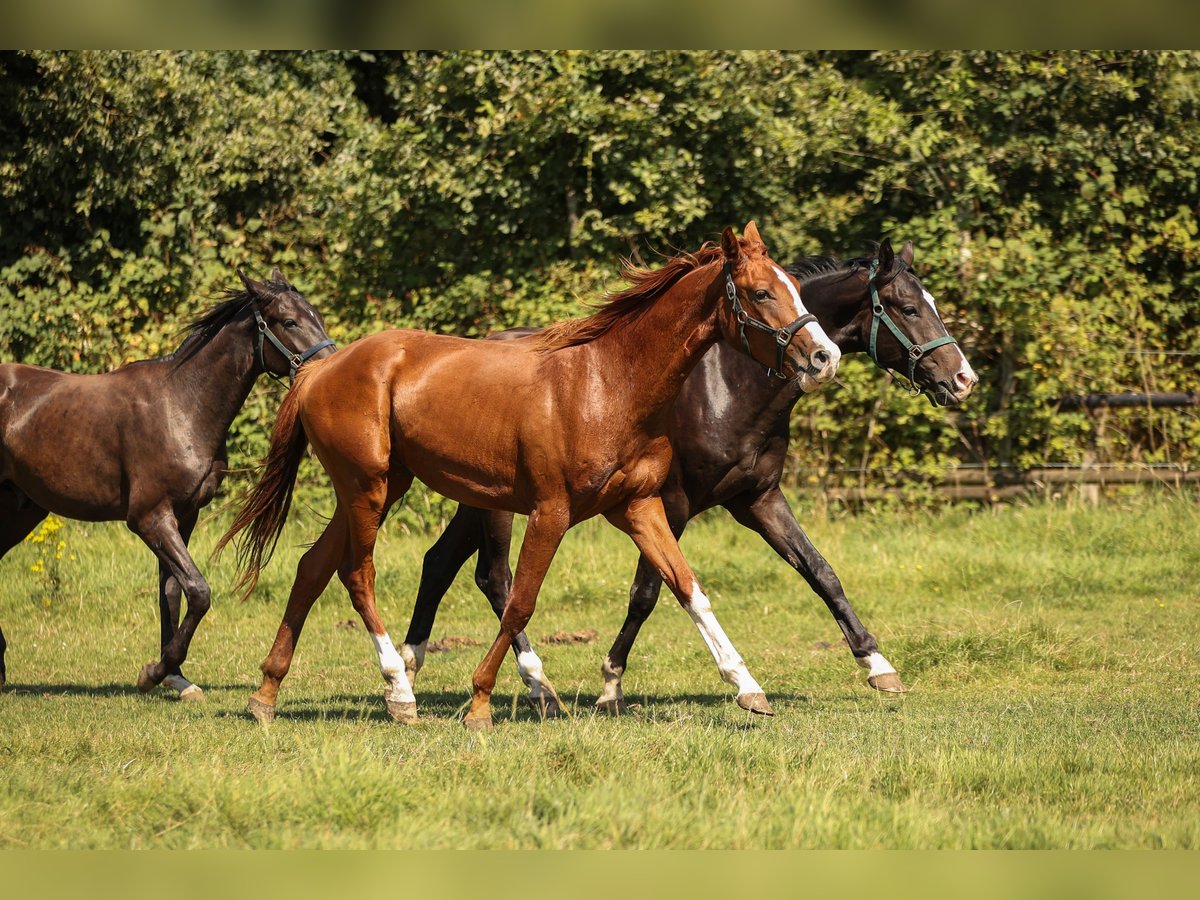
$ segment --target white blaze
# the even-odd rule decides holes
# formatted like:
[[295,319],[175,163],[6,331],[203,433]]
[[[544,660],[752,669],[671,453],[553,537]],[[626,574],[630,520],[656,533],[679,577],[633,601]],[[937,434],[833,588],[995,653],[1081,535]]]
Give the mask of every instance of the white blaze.
[[[961,362],[959,370],[957,374],[965,376],[973,382],[978,382],[977,377],[958,344],[950,345],[959,353]],[[933,311],[935,315],[940,319],[935,300],[931,293],[922,287],[922,295]]]
[[[839,349],[828,337],[820,326],[816,322],[811,322],[802,327],[801,331],[805,331],[818,347],[825,350],[831,360],[831,364],[835,371],[841,355]],[[781,269],[777,266],[772,266],[773,270],[789,292],[798,316],[802,316],[808,313],[793,280]]]

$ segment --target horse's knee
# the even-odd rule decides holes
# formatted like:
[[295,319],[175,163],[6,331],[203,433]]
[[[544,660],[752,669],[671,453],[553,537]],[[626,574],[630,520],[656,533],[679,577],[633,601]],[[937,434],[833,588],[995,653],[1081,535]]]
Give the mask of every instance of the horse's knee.
[[482,567],[476,571],[475,580],[477,587],[488,599],[495,610],[501,611],[504,607],[511,589],[512,579],[511,574],[506,567],[498,568],[489,566],[485,569]]
[[188,607],[188,615],[193,615],[197,618],[201,618],[211,609],[211,588],[202,576],[184,586],[183,590],[187,597]]
[[644,584],[635,582],[630,591],[629,600],[629,611],[636,616],[644,618],[652,612],[657,602],[660,587],[656,584]]

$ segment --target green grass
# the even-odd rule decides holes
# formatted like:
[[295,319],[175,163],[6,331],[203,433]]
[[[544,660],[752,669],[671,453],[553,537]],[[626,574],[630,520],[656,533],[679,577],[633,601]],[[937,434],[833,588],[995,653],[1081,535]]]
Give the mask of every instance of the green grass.
[[[49,593],[33,544],[14,549],[0,567],[0,618],[9,640],[9,688],[0,699],[0,847],[34,847],[1200,847],[1200,707],[1196,704],[1200,511],[1192,502],[1159,498],[1090,510],[1049,506],[812,521],[811,535],[839,572],[858,611],[914,691],[899,700],[871,692],[820,600],[759,539],[719,514],[693,524],[683,543],[726,629],[773,701],[775,719],[753,718],[736,707],[689,620],[668,597],[646,625],[624,684],[634,711],[621,719],[592,716],[600,660],[623,615],[635,554],[627,539],[602,523],[589,523],[567,536],[529,630],[535,641],[556,630],[598,629],[601,639],[590,645],[539,645],[548,673],[578,714],[569,720],[540,723],[517,699],[523,693],[513,665],[505,664],[494,700],[498,728],[490,735],[470,735],[458,723],[483,646],[431,654],[416,686],[422,721],[404,728],[388,720],[371,644],[341,591],[331,587],[310,618],[273,727],[261,729],[242,712],[279,619],[300,543],[318,533],[314,515],[299,513],[255,598],[242,606],[230,601],[231,560],[206,565],[218,600],[196,639],[186,672],[209,692],[206,704],[186,705],[132,687],[138,667],[157,653],[157,619],[152,559],[120,526],[66,523],[60,588]],[[390,533],[378,553],[380,608],[397,642],[403,637],[427,538]],[[494,638],[495,621],[465,572],[445,603],[433,637]],[[221,528],[210,521],[195,540],[205,554]]]

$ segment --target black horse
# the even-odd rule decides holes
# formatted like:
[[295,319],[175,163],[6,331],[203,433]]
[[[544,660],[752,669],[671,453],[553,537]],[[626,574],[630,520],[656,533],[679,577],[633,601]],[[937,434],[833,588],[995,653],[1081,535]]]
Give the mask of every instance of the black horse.
[[[673,412],[669,433],[675,459],[661,494],[672,529],[679,537],[689,520],[712,506],[724,506],[738,522],[755,531],[802,576],[827,605],[842,630],[856,661],[868,671],[868,682],[879,691],[904,692],[900,678],[854,612],[834,571],[803,532],[778,486],[788,450],[790,410],[803,395],[797,382],[766,378],[755,362],[719,343],[706,354],[687,379]],[[954,339],[949,337],[932,298],[911,270],[913,251],[910,241],[896,255],[886,240],[875,257],[840,261],[832,257],[811,257],[788,270],[801,282],[804,304],[843,353],[868,352],[879,367],[900,372],[937,406],[961,403],[978,381]],[[411,681],[420,669],[439,603],[464,562],[478,550],[476,582],[499,616],[512,581],[508,563],[512,515],[460,506],[441,537],[426,554],[412,621],[402,651]],[[606,683],[596,705],[613,712],[623,707],[621,680],[635,636],[657,602],[663,581],[643,557],[639,560],[626,619],[601,668]],[[557,697],[524,633],[513,644],[522,678],[531,689],[531,699],[549,714],[557,713]],[[494,337],[519,336],[529,329],[517,329]]]
[[[196,628],[210,606],[210,589],[186,547],[201,509],[212,500],[227,468],[226,433],[259,375],[292,376],[305,361],[334,352],[320,315],[276,269],[267,283],[255,282],[239,271],[246,290],[228,292],[225,299],[195,320],[179,350],[164,358],[136,362],[102,375],[77,375],[29,365],[0,364],[0,558],[21,541],[50,513],[87,521],[124,520],[159,558],[162,657],[142,668],[136,684],[144,692],[164,682],[186,700],[203,699],[203,692],[180,672]],[[0,689],[4,686],[6,644],[0,631]],[[180,624],[180,590],[188,597],[187,613]]]

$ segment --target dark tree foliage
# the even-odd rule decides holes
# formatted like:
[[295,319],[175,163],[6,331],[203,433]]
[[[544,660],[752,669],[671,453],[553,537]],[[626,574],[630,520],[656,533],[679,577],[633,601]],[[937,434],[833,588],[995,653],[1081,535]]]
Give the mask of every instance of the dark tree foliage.
[[[277,264],[322,308],[340,342],[397,324],[474,335],[517,324],[541,324],[583,311],[580,302],[614,286],[621,255],[653,263],[655,251],[695,247],[727,225],[757,219],[777,260],[825,252],[857,256],[882,237],[915,241],[918,270],[983,378],[976,396],[962,412],[936,411],[892,388],[862,359],[846,361],[841,385],[802,403],[795,418],[800,475],[866,468],[877,478],[965,462],[1026,466],[1096,457],[1114,461],[1194,461],[1200,429],[1190,412],[1132,410],[1096,417],[1057,409],[1055,399],[1070,393],[1196,390],[1200,343],[1196,215],[1200,159],[1200,55],[1193,53],[804,52],[306,53],[6,53],[0,56],[0,358],[92,372],[171,349],[190,315],[233,282],[237,264],[264,273]],[[235,445],[247,463],[263,448],[275,399],[257,394],[236,427]]]

